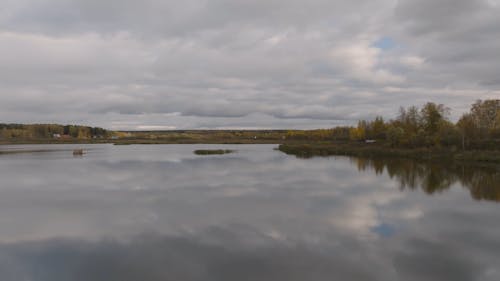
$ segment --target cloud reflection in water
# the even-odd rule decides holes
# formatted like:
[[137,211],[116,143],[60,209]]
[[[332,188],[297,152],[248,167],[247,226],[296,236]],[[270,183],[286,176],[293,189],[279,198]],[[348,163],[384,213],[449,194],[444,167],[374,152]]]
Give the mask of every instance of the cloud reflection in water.
[[[297,159],[272,150],[272,146],[238,146],[236,154],[210,157],[198,157],[192,154],[193,148],[205,148],[198,146],[174,146],[99,147],[99,152],[76,160],[65,154],[0,158],[0,258],[1,279],[6,281],[31,280],[154,280],[468,280],[498,280],[500,274],[495,267],[500,261],[500,227],[497,223],[499,205],[492,203],[495,186],[490,186],[477,196],[489,201],[478,202],[470,198],[468,180],[496,179],[494,171],[482,169],[456,175],[452,168],[427,167],[417,163],[368,163],[362,159],[330,158]],[[407,192],[410,187],[422,188],[425,192]],[[377,173],[371,172],[367,167],[373,167]],[[427,196],[445,190],[437,196]]]

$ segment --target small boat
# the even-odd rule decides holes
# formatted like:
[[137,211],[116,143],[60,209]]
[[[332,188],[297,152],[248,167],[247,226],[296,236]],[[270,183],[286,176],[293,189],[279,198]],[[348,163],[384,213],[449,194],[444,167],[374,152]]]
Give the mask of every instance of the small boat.
[[74,149],[73,151],[73,155],[76,156],[80,156],[84,154],[84,150],[82,149]]

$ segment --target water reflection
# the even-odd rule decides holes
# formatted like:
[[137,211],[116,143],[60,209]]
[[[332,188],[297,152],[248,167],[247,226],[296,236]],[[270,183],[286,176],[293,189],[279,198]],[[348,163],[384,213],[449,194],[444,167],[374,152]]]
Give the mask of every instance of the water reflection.
[[[381,269],[377,268],[377,262],[367,263],[361,266],[356,263],[356,258],[364,254],[335,253],[340,249],[314,247],[305,245],[294,247],[278,243],[270,244],[266,247],[229,247],[225,245],[204,243],[195,237],[163,236],[149,234],[137,237],[129,241],[106,240],[95,242],[68,240],[52,240],[13,245],[0,246],[0,250],[8,260],[0,259],[0,269],[3,281],[35,280],[40,281],[68,280],[77,281],[117,281],[148,280],[152,281],[169,280],[207,281],[246,280],[330,280],[334,276],[340,280],[387,280],[375,275],[384,275]],[[233,233],[226,233],[229,237]]]
[[[187,280],[385,280],[500,280],[500,243],[499,204],[471,200],[469,186],[480,186],[480,198],[492,200],[498,181],[492,168],[461,171],[459,167],[431,166],[420,163],[350,159],[345,157],[298,159],[273,150],[270,145],[242,146],[107,146],[99,145],[85,148],[89,153],[77,160],[66,150],[40,154],[7,155],[0,157],[0,281],[112,280]],[[236,149],[238,153],[212,156],[196,156],[191,151],[206,148]],[[491,190],[484,187],[485,177],[492,182]],[[428,192],[434,194],[446,190],[439,196],[427,196]],[[408,192],[418,188],[427,192]]]
[[500,201],[500,170],[498,166],[477,166],[456,164],[420,162],[411,160],[401,159],[386,159],[380,158],[376,159],[356,158],[350,158],[356,164],[359,171],[373,170],[378,175],[386,171],[390,178],[396,180],[399,184],[401,190],[410,189],[421,189],[428,194],[432,194],[442,192],[457,184],[469,189],[472,198],[479,200]]

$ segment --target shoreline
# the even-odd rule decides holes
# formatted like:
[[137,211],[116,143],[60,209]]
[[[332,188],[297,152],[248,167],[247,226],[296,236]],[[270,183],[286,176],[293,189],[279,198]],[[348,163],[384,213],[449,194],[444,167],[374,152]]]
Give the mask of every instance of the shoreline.
[[[347,142],[310,142],[289,140],[285,142],[274,139],[241,139],[237,140],[217,139],[212,139],[196,140],[192,139],[180,140],[175,140],[127,139],[119,140],[105,139],[97,140],[73,140],[69,141],[51,140],[21,140],[13,142],[0,142],[0,147],[3,145],[15,145],[80,144],[101,144],[124,145],[150,145],[173,144],[272,144],[280,145],[276,149],[288,155],[293,155],[299,158],[324,157],[331,156],[349,156],[373,158],[380,157],[402,158],[418,160],[441,162],[445,161],[450,162],[487,163],[500,164],[500,150],[465,150],[449,148],[393,148],[384,143],[376,144],[371,144]],[[20,153],[25,152],[2,150],[0,148],[0,154]]]
[[299,158],[324,157],[331,156],[350,156],[372,158],[384,157],[397,158],[402,158],[425,161],[442,162],[442,161],[451,162],[484,163],[489,163],[500,164],[500,150],[462,150],[446,148],[393,148],[380,145],[354,144],[349,143],[341,144],[327,144],[310,143],[306,144],[281,144],[277,149],[288,155],[293,155]]

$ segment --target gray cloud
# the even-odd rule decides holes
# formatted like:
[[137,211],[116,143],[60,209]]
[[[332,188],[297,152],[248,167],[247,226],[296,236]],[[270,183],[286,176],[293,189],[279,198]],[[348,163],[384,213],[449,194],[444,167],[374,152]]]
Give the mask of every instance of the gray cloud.
[[[327,127],[339,124],[354,124],[357,119],[381,115],[392,118],[398,107],[430,101],[447,103],[453,110],[455,119],[476,99],[498,98],[500,33],[500,6],[496,0],[454,1],[379,0],[375,1],[235,1],[217,0],[203,1],[65,1],[53,0],[25,1],[5,1],[0,12],[0,97],[0,121],[5,122],[76,122],[122,129],[134,129],[143,126],[160,126],[171,128],[221,128],[230,126],[260,128],[300,128]],[[387,37],[393,44],[385,45],[378,42]]]

